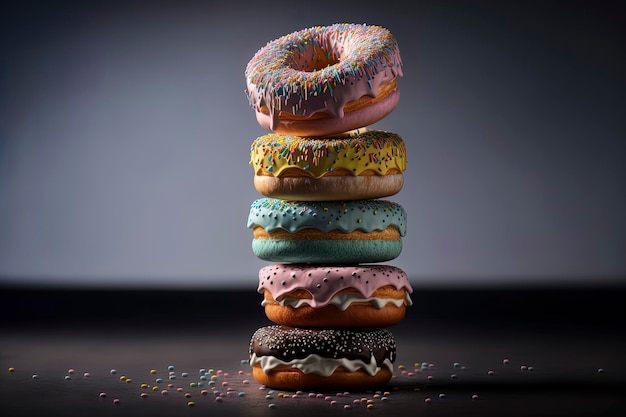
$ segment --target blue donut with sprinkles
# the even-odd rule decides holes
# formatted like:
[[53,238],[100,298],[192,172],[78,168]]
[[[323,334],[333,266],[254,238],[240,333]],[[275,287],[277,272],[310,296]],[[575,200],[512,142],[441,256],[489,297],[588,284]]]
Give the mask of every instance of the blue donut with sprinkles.
[[253,201],[246,226],[253,230],[252,250],[259,259],[275,262],[320,264],[333,265],[383,262],[394,259],[402,252],[402,238],[406,233],[406,212],[400,204],[384,199],[343,201],[289,201],[272,198],[263,198]]

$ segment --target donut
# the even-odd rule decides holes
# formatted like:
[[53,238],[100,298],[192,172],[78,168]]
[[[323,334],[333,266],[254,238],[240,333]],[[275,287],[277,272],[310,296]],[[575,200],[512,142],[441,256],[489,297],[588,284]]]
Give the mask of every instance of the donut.
[[334,389],[357,389],[381,386],[388,382],[393,374],[393,364],[396,358],[396,345],[393,335],[385,328],[376,328],[359,330],[292,328],[275,325],[259,328],[253,335],[250,342],[249,353],[253,376],[259,383],[276,389],[293,390]]
[[372,130],[363,132],[357,131],[350,137],[321,139],[271,133],[257,138],[251,145],[250,165],[254,168],[254,186],[259,193],[269,197],[290,200],[317,201],[370,199],[386,197],[393,195],[400,191],[404,182],[403,172],[406,168],[406,148],[403,140],[398,134],[382,131]]
[[396,79],[402,76],[402,64],[397,41],[387,29],[373,25],[338,23],[328,26],[317,26],[291,33],[269,42],[257,52],[248,63],[245,70],[246,92],[250,106],[254,109],[258,123],[264,128],[280,134],[317,137],[332,135],[371,125],[388,115],[398,104],[400,95]]
[[404,318],[406,307],[413,305],[410,296],[412,289],[406,273],[397,267],[384,265],[326,266],[299,264],[276,264],[263,267],[259,272],[259,283],[257,291],[265,296],[262,302],[267,317],[275,323],[291,327],[330,328],[388,327],[398,323]]
[[317,202],[293,201],[264,197],[252,202],[246,227],[253,229],[252,251],[258,258],[272,262],[289,263],[333,264],[351,264],[383,262],[396,258],[402,251],[402,238],[406,233],[406,213],[403,207],[397,203],[381,199],[342,201],[329,201]]

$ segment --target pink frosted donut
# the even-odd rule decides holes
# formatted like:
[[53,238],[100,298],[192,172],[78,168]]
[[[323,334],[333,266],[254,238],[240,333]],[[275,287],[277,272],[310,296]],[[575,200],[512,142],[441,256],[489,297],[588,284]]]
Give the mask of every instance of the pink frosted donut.
[[351,24],[335,24],[330,26],[309,28],[280,37],[259,50],[248,63],[245,73],[249,103],[256,113],[257,120],[262,127],[280,134],[310,137],[321,137],[338,134],[371,125],[388,115],[398,104],[400,94],[395,79],[402,76],[401,60],[397,42],[388,30],[379,26]]
[[330,266],[297,264],[275,264],[261,268],[259,272],[259,283],[257,291],[264,296],[263,305],[267,317],[275,323],[290,327],[331,328],[387,327],[399,323],[404,317],[406,307],[413,305],[410,295],[413,291],[405,272],[394,266],[377,264],[365,265]]

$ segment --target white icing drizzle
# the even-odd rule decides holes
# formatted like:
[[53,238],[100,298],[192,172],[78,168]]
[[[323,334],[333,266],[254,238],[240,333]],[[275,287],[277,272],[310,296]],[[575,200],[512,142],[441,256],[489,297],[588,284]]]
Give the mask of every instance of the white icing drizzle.
[[[398,307],[402,306],[403,303],[407,306],[412,306],[413,304],[412,300],[407,292],[404,300],[401,300],[390,298],[368,297],[366,298],[357,293],[339,293],[332,297],[328,304],[336,306],[341,311],[345,311],[352,303],[361,302],[368,302],[378,309],[382,309],[386,305],[390,303]],[[298,308],[304,305],[308,305],[311,306],[311,299],[293,298],[285,298],[280,301],[274,301],[283,306],[290,306],[294,308]],[[260,304],[264,307],[271,302],[264,299]]]
[[[273,369],[290,368],[295,368],[306,374],[313,373],[328,377],[340,366],[350,372],[354,372],[360,368],[372,376],[376,375],[382,368],[378,366],[374,357],[372,356],[370,362],[366,363],[361,360],[350,360],[343,358],[326,358],[319,355],[312,354],[302,359],[296,359],[286,362],[272,356],[262,356],[258,357],[254,352],[250,358],[249,364],[252,366],[259,364],[266,374]],[[393,372],[393,366],[392,361],[386,358],[382,366]]]

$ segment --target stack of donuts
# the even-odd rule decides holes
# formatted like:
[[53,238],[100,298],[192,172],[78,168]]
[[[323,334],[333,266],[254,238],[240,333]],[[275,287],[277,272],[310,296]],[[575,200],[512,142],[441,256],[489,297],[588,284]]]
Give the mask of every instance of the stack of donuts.
[[254,169],[254,186],[263,197],[252,202],[247,225],[253,231],[252,250],[258,258],[273,263],[260,269],[258,288],[266,316],[274,324],[258,329],[251,338],[249,350],[253,376],[260,383],[272,388],[290,390],[325,389],[367,389],[385,385],[393,375],[393,364],[396,358],[396,342],[388,328],[402,320],[411,301],[412,289],[405,271],[383,263],[397,257],[402,249],[402,238],[406,232],[406,212],[400,205],[387,199],[402,189],[406,164],[406,151],[403,139],[397,134],[367,128],[391,112],[399,101],[399,92],[396,79],[402,75],[402,65],[397,42],[386,28],[362,24],[335,24],[330,26],[309,28],[286,35],[268,43],[255,54],[246,67],[247,96],[261,126],[271,132],[256,139],[251,145],[250,164]]

